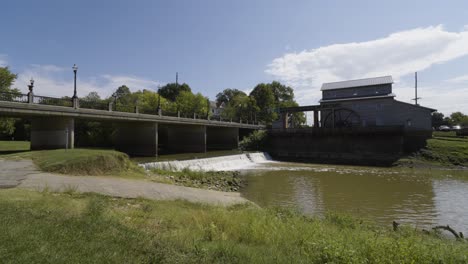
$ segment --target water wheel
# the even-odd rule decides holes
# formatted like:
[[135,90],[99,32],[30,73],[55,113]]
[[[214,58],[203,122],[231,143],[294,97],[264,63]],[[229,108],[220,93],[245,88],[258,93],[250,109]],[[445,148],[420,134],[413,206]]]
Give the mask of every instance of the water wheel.
[[343,108],[337,108],[339,109],[334,109],[334,111],[330,111],[326,116],[324,120],[324,127],[332,128],[333,127],[337,128],[346,127],[356,127],[361,125],[361,123],[360,116],[354,111],[349,109]]

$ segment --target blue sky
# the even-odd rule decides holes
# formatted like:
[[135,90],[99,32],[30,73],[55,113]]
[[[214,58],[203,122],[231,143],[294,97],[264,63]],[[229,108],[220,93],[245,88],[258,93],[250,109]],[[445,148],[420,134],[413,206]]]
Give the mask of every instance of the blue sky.
[[294,87],[300,104],[316,104],[320,97],[319,89],[322,82],[386,75],[393,75],[395,80],[394,90],[398,100],[410,102],[413,91],[413,73],[418,70],[422,105],[436,108],[447,114],[454,111],[468,112],[468,16],[468,1],[304,1],[245,0],[233,1],[176,1],[24,1],[18,0],[2,2],[0,54],[0,65],[7,65],[19,76],[16,86],[25,91],[30,76],[36,79],[36,93],[57,96],[72,95],[72,66],[75,62],[79,67],[78,94],[83,95],[94,90],[105,96],[124,83],[132,89],[157,89],[157,85],[174,81],[177,70],[181,82],[187,82],[195,92],[200,92],[212,98],[224,88],[235,88],[248,91],[258,83],[278,80]]

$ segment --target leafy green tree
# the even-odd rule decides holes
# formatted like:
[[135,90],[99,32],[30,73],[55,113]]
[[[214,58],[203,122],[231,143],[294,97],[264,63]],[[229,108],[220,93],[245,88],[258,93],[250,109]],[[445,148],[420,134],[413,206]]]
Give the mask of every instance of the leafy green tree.
[[230,88],[226,89],[216,95],[216,103],[218,107],[223,103],[226,105],[236,96],[242,95],[246,96],[246,94],[244,92],[237,89],[228,89]]
[[101,98],[97,92],[93,91],[94,92],[91,92],[87,95],[84,97],[83,98],[84,100],[89,101],[101,101]]
[[225,107],[222,113],[222,117],[225,119],[231,119],[234,121],[239,121],[239,119],[252,122],[256,119],[256,115],[259,111],[259,108],[256,103],[255,98],[248,96],[244,94],[239,94],[234,96]]
[[129,112],[133,112],[135,106],[137,102],[138,97],[136,93],[132,93],[129,88],[125,85],[119,86],[116,90],[108,100],[110,100],[114,101],[114,109],[121,111]]
[[274,120],[276,120],[278,116],[276,112],[278,106],[275,101],[275,96],[272,89],[270,84],[261,83],[256,86],[250,94],[250,96],[254,98],[258,107],[259,107],[259,111],[257,115],[258,119],[266,123],[270,123]]
[[209,112],[208,98],[203,96],[201,93],[194,94],[188,91],[181,91],[176,98],[175,102],[178,111],[180,111],[182,115],[188,117],[192,117],[194,113],[199,117],[206,117]]
[[169,100],[173,102],[176,101],[177,96],[182,92],[192,92],[191,89],[189,85],[185,83],[181,84],[171,83],[169,83],[159,89],[159,93],[164,97]]
[[10,72],[9,68],[7,67],[0,67],[0,92],[11,92],[14,90],[18,92],[20,91],[16,89],[11,89],[12,84],[13,84],[17,77],[17,75]]
[[294,101],[294,92],[292,88],[288,86],[286,86],[274,80],[271,84],[267,84],[273,92],[275,99],[276,102],[287,102]]
[[[0,93],[9,93],[20,94],[19,90],[15,88],[10,88],[13,84],[17,77],[17,75],[10,72],[9,67],[0,67]],[[16,119],[12,118],[0,117],[0,134],[4,137],[10,137],[14,133],[15,129],[15,125]],[[1,95],[4,99],[10,99],[11,95]]]
[[443,113],[435,112],[433,113],[432,114],[432,126],[437,128],[438,127],[442,125],[447,125],[446,121],[444,119],[444,115]]
[[[270,125],[273,121],[278,120],[279,116],[278,112],[279,108],[284,107],[298,106],[294,99],[294,93],[293,88],[284,85],[275,81],[271,83],[260,83],[254,88],[250,94],[251,97],[255,98],[257,105],[259,109],[257,113],[257,120],[263,122]],[[306,121],[304,113],[293,113],[293,124],[295,127],[299,127],[303,125]]]
[[139,112],[143,113],[152,114],[157,114],[158,103],[160,105],[162,112],[171,112],[175,113],[177,111],[174,103],[168,100],[162,96],[160,96],[155,92],[148,90],[145,90],[136,92],[138,99]]
[[466,117],[467,116],[460,112],[455,112],[450,115],[451,123],[451,125],[459,125],[463,122]]

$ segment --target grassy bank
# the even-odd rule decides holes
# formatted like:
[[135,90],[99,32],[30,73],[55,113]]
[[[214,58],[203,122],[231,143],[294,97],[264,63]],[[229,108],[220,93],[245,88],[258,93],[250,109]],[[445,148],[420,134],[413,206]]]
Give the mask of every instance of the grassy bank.
[[111,175],[129,178],[144,178],[145,174],[143,170],[133,163],[126,154],[111,150],[89,149],[73,149],[69,150],[61,149],[56,150],[30,151],[23,151],[11,153],[0,155],[0,157],[10,159],[31,159],[38,167],[42,171],[56,173],[76,175],[93,175],[97,176],[104,175]]
[[402,228],[397,232],[349,217],[329,214],[325,219],[308,218],[290,211],[269,209],[260,209],[247,205],[225,208],[208,206],[178,201],[169,202],[141,200],[119,199],[93,195],[43,193],[11,189],[0,191],[0,253],[3,262],[12,263],[151,263],[327,263],[465,263],[468,259],[468,243],[440,238],[435,234],[427,235],[412,228]]
[[432,166],[439,167],[452,167],[459,166],[468,167],[468,137],[457,137],[454,132],[434,132],[433,137],[427,141],[427,145],[425,149],[420,150],[419,152],[400,160],[397,165],[403,166],[428,167]]
[[236,171],[216,172],[214,171],[202,172],[186,170],[180,171],[172,171],[152,169],[147,177],[153,181],[191,187],[230,192],[236,192],[245,185],[245,181],[240,177],[240,173]]

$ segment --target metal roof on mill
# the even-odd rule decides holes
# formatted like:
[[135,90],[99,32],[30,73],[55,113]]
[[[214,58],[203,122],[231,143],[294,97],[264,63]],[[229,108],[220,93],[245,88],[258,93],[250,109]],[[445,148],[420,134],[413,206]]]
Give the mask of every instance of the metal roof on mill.
[[392,84],[393,80],[391,76],[381,76],[383,77],[378,77],[361,79],[344,81],[337,82],[323,83],[321,89],[322,91],[325,90],[343,89],[348,88],[367,86],[379,85],[386,84]]

